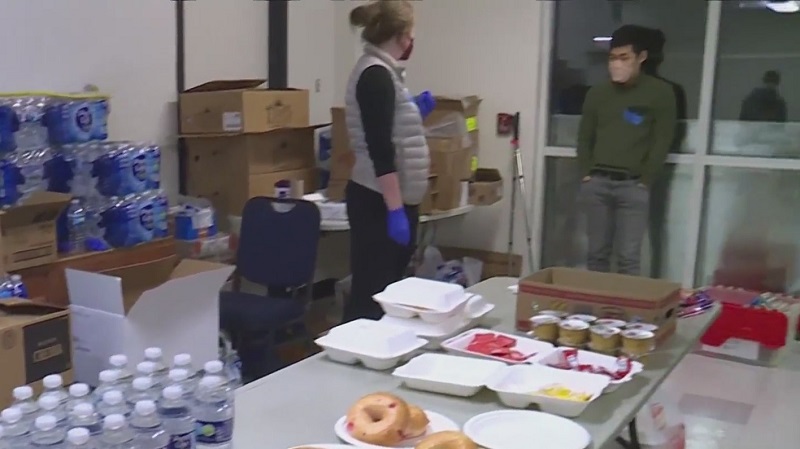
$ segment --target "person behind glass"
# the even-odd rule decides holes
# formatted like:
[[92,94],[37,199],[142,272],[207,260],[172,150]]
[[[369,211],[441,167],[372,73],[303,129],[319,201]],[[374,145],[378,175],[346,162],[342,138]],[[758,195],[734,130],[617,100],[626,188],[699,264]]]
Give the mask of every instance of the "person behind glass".
[[350,143],[355,159],[346,193],[347,212],[350,225],[351,251],[350,260],[352,277],[351,298],[345,305],[343,322],[361,318],[379,319],[382,314],[380,306],[372,300],[372,296],[403,277],[413,254],[419,216],[418,207],[427,191],[430,161],[423,123],[423,115],[433,110],[433,99],[427,91],[415,99],[405,86],[404,71],[398,62],[409,60],[414,44],[414,20],[412,3],[406,0],[376,0],[357,7],[350,14],[350,25],[363,29],[364,53],[356,63],[348,82],[345,101],[346,120]]
[[783,123],[787,121],[787,106],[786,102],[780,94],[778,89],[781,81],[780,73],[774,70],[770,70],[765,72],[762,78],[762,86],[753,89],[742,102],[739,119],[741,121],[770,122],[774,122]]
[[634,30],[620,29],[612,35],[608,63],[611,80],[592,87],[587,95],[579,128],[577,153],[582,182],[580,189],[581,202],[586,214],[588,244],[587,267],[592,271],[610,272],[612,251],[615,252],[618,271],[623,274],[640,275],[641,243],[647,228],[651,185],[663,169],[675,132],[677,116],[675,95],[672,87],[667,83],[643,72],[642,65],[648,56],[643,36]]

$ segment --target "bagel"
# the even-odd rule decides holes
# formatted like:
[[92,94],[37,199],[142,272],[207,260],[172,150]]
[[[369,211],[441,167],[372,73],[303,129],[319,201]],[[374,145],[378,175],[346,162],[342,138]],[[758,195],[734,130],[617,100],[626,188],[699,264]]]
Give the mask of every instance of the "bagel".
[[374,393],[365,396],[360,399],[348,410],[346,420],[347,431],[357,440],[368,444],[383,446],[392,446],[402,441],[405,437],[404,433],[410,421],[410,412],[408,404],[397,396],[387,393]]
[[429,422],[430,422],[425,412],[419,407],[413,405],[409,405],[409,409],[410,413],[409,420],[404,432],[404,437],[407,439],[416,438],[425,435]]
[[414,449],[478,449],[478,447],[472,440],[462,433],[457,431],[442,431],[430,435],[417,444]]

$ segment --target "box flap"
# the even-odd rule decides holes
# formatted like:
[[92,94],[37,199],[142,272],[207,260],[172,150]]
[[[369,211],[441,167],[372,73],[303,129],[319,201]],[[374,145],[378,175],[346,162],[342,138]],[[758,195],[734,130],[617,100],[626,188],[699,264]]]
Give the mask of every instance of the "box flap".
[[[140,322],[151,321],[162,314],[169,316],[179,316],[186,315],[180,311],[198,307],[207,308],[218,304],[218,293],[235,269],[234,266],[196,260],[184,259],[175,269],[167,281],[144,292],[138,298],[129,314],[129,319]],[[206,303],[211,300],[211,304]]]
[[226,268],[226,269],[232,267],[231,265],[192,259],[182,259],[179,263],[173,270],[169,278],[170,280],[177,279],[196,274]]
[[666,299],[680,289],[680,284],[660,280],[608,273],[599,273],[578,269],[559,267],[552,267],[536,273],[524,279],[521,283],[546,284],[550,289],[576,292],[591,297],[619,298],[658,303]]
[[312,131],[330,125],[330,123],[323,123],[325,124],[320,124],[297,127],[284,127],[271,129],[262,133],[248,133],[244,132],[230,133],[216,133],[194,134],[182,134],[178,137],[189,139],[218,138],[223,137],[228,138],[246,135],[271,134],[277,132],[290,130],[297,131]]
[[65,309],[24,299],[8,299],[0,302],[0,331],[12,327],[30,324],[46,319],[52,318],[51,314],[65,311]]
[[177,260],[177,256],[169,256],[164,258],[144,263],[132,265],[101,272],[105,275],[119,278],[121,283],[123,310],[127,315],[145,291],[153,289],[169,280],[175,266]]
[[442,96],[436,96],[436,108],[446,110],[458,112],[465,114],[474,114],[478,107],[483,100],[474,94],[469,96],[456,97]]
[[502,181],[502,177],[498,169],[478,168],[475,173],[474,182],[479,182],[488,183]]
[[204,83],[186,90],[185,93],[208,92],[238,90],[245,90],[254,89],[266,83],[267,79],[239,79],[237,80],[215,80]]
[[20,205],[3,210],[0,214],[0,225],[6,229],[40,223],[55,221],[58,217],[63,209],[67,206],[72,198],[72,195],[42,191],[33,193],[30,197],[24,200]]

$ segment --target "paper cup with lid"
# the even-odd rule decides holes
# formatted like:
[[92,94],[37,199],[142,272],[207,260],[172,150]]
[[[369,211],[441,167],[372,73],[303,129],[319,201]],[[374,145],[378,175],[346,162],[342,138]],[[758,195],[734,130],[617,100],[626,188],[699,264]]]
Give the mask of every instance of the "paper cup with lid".
[[541,311],[538,311],[537,314],[540,315],[547,315],[554,316],[560,319],[563,319],[567,317],[568,313],[566,312],[555,310],[545,310]]
[[584,321],[580,320],[564,320],[559,325],[559,336],[558,343],[565,346],[574,347],[581,347],[587,343],[589,336],[589,331],[590,325]]
[[633,322],[625,324],[625,330],[636,330],[645,331],[649,332],[656,333],[659,327],[653,324],[641,322]]
[[626,355],[632,358],[639,358],[646,355],[654,350],[656,338],[655,333],[651,331],[635,329],[627,329],[621,332],[622,342],[622,352]]
[[626,321],[617,319],[609,318],[601,318],[592,323],[595,325],[599,325],[611,327],[621,329],[625,327],[628,323]]
[[615,354],[619,348],[621,340],[621,330],[618,328],[605,325],[595,325],[590,328],[590,339],[589,348],[593,351],[605,354],[611,355]]
[[576,320],[583,321],[590,324],[594,323],[597,319],[595,316],[587,314],[574,314],[569,316],[565,319],[570,320]]
[[543,315],[539,314],[530,318],[531,328],[531,335],[539,340],[552,343],[556,342],[559,336],[559,325],[561,319],[552,315]]

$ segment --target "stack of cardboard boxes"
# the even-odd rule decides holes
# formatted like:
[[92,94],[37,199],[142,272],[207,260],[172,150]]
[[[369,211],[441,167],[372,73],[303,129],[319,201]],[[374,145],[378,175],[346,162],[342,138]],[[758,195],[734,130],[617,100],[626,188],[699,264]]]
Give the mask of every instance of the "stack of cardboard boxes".
[[314,132],[316,127],[309,124],[309,92],[305,90],[273,90],[260,87],[265,80],[210,81],[180,94],[180,129],[186,143],[187,155],[186,161],[187,191],[188,195],[210,199],[219,216],[240,215],[246,201],[254,196],[273,196],[276,182],[283,180],[293,181],[303,193],[313,192],[318,182],[318,173],[315,167]]
[[[468,204],[469,184],[477,168],[479,138],[477,120],[478,111],[481,101],[477,96],[467,96],[460,98],[436,97],[437,105],[433,112],[427,117],[424,124],[428,133],[427,139],[431,158],[431,173],[429,190],[420,208],[421,213],[429,214],[435,211],[448,211]],[[344,108],[332,108],[332,150],[328,198],[337,201],[343,201],[345,187],[349,178],[354,158],[349,146]]]

